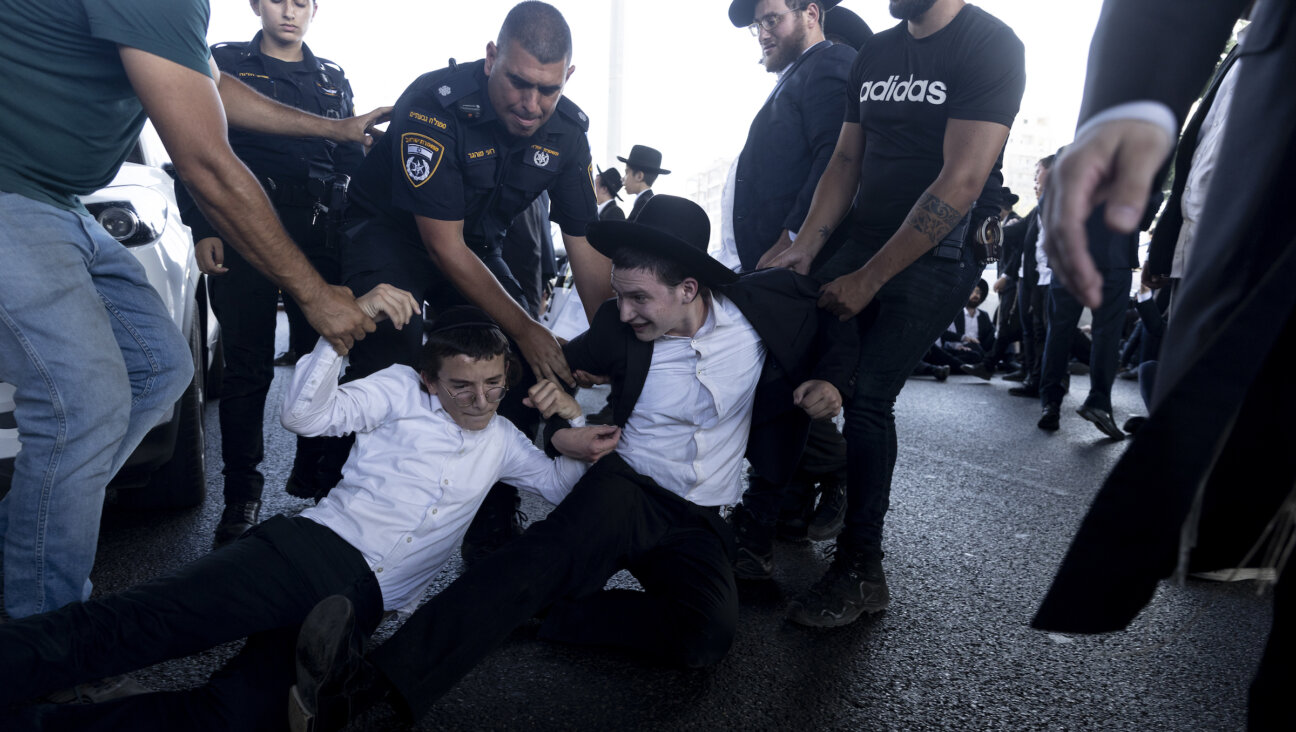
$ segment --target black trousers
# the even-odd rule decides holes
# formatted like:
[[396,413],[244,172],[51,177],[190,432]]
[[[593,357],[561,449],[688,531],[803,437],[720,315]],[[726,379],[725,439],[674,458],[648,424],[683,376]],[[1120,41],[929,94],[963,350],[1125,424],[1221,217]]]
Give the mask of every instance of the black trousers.
[[1007,359],[1011,345],[1022,338],[1021,318],[1018,314],[1018,303],[1017,298],[1018,284],[1017,280],[1009,279],[1000,294],[999,305],[996,312],[996,324],[997,332],[994,346],[986,356],[987,365],[994,366]]
[[286,727],[286,693],[295,680],[294,648],[300,623],[319,600],[336,593],[347,595],[355,604],[359,624],[370,633],[382,616],[382,600],[376,579],[359,552],[330,529],[304,518],[274,517],[253,528],[240,539],[193,562],[178,572],[113,595],[0,625],[0,706],[66,687],[200,652],[219,644],[248,637],[246,645],[203,686],[191,690],[152,693],[91,705],[46,706],[25,710],[39,717],[40,728],[52,730],[232,730],[280,730]]
[[[263,428],[266,397],[273,378],[274,344],[279,288],[239,255],[231,245],[224,248],[227,273],[207,278],[213,311],[221,323],[225,366],[219,410],[225,498],[226,504],[260,499],[265,479],[258,468],[264,456]],[[317,220],[310,206],[278,207],[277,211],[286,229],[327,283],[340,283],[340,267],[337,253],[327,247],[323,218]],[[285,295],[284,302],[290,325],[290,347],[299,354],[310,353],[319,337],[294,301]],[[319,438],[298,438],[298,450],[304,452],[319,451]]]
[[1038,385],[1040,381],[1047,330],[1047,285],[1027,284],[1023,282],[1018,288],[1018,306],[1022,327],[1021,334],[1023,366],[1027,371],[1027,379],[1030,383]]
[[[738,613],[737,591],[730,564],[733,554],[733,537],[716,510],[693,505],[632,470],[617,454],[600,459],[547,518],[531,525],[522,537],[478,562],[416,612],[388,641],[372,653],[370,659],[392,684],[416,720],[424,715],[432,703],[520,624],[550,607],[539,634],[545,640],[621,648],[671,663],[697,668],[716,663],[732,644]],[[645,590],[603,589],[609,577],[625,568],[638,579]]]

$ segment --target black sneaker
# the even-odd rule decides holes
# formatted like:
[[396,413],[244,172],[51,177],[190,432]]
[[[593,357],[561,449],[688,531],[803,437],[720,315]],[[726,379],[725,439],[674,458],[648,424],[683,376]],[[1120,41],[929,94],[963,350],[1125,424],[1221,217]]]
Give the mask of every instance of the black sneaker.
[[306,617],[299,632],[296,649],[296,683],[289,692],[289,720],[291,732],[330,732],[341,729],[352,719],[383,699],[390,688],[375,668],[363,659],[364,635],[357,626],[352,602],[344,595],[332,595],[319,602]]
[[261,500],[232,503],[226,505],[216,528],[213,543],[213,548],[219,548],[233,541],[259,522],[259,513],[261,506]]
[[847,504],[845,476],[836,476],[821,483],[822,493],[807,532],[807,537],[813,541],[825,541],[836,537],[842,531]]
[[807,531],[813,515],[818,491],[813,481],[794,481],[786,487],[783,507],[780,511],[777,523],[776,537],[782,540],[797,543],[808,543]]
[[[461,544],[461,555],[466,566],[471,567],[490,554],[514,540],[524,532],[524,525],[528,518],[520,509],[520,499],[515,488],[502,484],[498,484],[491,492],[501,491],[504,496],[489,495],[470,525]],[[511,501],[508,496],[504,491],[512,491]]]
[[799,624],[810,627],[837,627],[850,624],[864,614],[873,615],[889,607],[890,597],[879,555],[850,555],[837,553],[824,576],[805,593],[792,601],[788,618]]
[[737,544],[737,552],[733,568],[735,577],[740,580],[753,581],[764,581],[772,579],[773,563],[773,539],[776,527],[761,525],[742,504],[735,507],[729,519]]

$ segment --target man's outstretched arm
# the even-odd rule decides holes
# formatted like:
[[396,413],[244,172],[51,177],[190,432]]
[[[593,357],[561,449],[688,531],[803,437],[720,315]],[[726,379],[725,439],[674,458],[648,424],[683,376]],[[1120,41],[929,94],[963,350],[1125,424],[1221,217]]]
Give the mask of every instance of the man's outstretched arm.
[[119,51],[130,81],[171,156],[177,172],[209,220],[248,261],[294,298],[314,328],[343,354],[375,327],[373,320],[363,313],[348,289],[326,284],[282,227],[261,186],[228,145],[224,111],[213,78],[142,50],[122,46]]

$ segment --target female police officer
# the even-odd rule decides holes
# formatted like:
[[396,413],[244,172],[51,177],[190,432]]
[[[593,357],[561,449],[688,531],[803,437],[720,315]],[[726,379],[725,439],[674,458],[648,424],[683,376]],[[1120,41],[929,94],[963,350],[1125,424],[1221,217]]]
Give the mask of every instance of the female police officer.
[[[216,546],[235,539],[258,520],[264,477],[258,470],[264,451],[262,429],[264,404],[273,373],[277,287],[248,264],[233,248],[224,246],[219,233],[206,221],[183,186],[177,183],[177,196],[185,223],[192,227],[200,270],[210,275],[209,288],[213,308],[223,327],[225,368],[220,405],[225,508],[215,534]],[[364,150],[357,144],[338,144],[318,138],[287,138],[232,129],[228,138],[235,153],[256,174],[288,232],[328,283],[339,283],[338,258],[329,233],[329,222],[337,220],[347,177],[361,162]],[[317,10],[316,0],[250,0],[251,9],[261,18],[262,29],[247,43],[218,43],[211,51],[221,70],[283,104],[326,117],[347,117],[353,114],[351,89],[340,66],[314,55],[303,40]],[[305,497],[314,496],[323,448],[318,438],[299,438],[289,492]],[[290,351],[307,354],[318,337],[290,297],[283,300],[290,323]]]

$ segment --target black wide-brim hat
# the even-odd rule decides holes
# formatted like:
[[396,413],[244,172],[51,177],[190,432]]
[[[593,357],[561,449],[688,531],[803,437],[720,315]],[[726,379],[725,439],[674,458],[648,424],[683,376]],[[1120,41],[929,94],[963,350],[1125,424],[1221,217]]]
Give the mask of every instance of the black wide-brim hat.
[[670,174],[672,172],[661,167],[662,155],[658,150],[644,145],[634,145],[631,150],[629,158],[617,156],[618,160],[639,171],[664,175]]
[[604,186],[610,193],[614,199],[621,201],[622,199],[618,194],[623,185],[622,177],[619,172],[615,168],[611,168],[604,170],[596,166],[598,172],[597,176]]
[[[755,8],[760,0],[733,0],[730,5],[728,13],[730,21],[735,27],[742,28],[749,26],[755,21]],[[810,0],[819,6],[824,14],[841,0]]]
[[731,284],[739,278],[735,272],[707,254],[710,235],[710,224],[706,212],[694,202],[677,196],[659,194],[652,197],[646,204],[635,221],[596,221],[588,224],[586,234],[588,242],[598,251],[612,259],[621,249],[632,248],[678,263],[687,275],[708,286]]
[[875,34],[863,19],[845,7],[837,6],[825,12],[823,26],[825,35],[830,38],[835,37],[843,38],[846,43],[857,51]]

